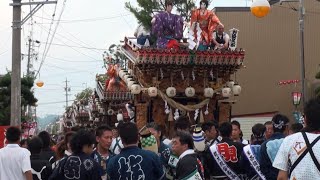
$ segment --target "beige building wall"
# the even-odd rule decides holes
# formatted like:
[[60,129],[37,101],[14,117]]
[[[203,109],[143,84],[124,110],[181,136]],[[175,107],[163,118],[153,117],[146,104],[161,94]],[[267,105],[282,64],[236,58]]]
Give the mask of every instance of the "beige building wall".
[[[279,86],[278,83],[281,80],[300,79],[300,62],[299,27],[298,22],[299,12],[291,9],[290,6],[294,7],[298,10],[298,3],[293,3],[280,5],[277,3],[272,6],[269,15],[263,18],[257,18],[249,12],[220,12],[217,9],[217,14],[227,30],[234,27],[240,30],[238,40],[238,47],[243,47],[246,51],[246,57],[244,63],[246,68],[240,70],[237,74],[237,78],[243,89],[242,94],[237,98],[238,102],[233,106],[232,115],[250,114],[267,112],[278,111],[287,115],[292,119],[292,112],[295,108],[292,104],[291,92],[297,90],[301,90],[300,83],[296,87],[293,85]],[[313,80],[316,73],[319,69],[320,59],[320,2],[313,0],[307,0],[305,3],[306,12],[305,19],[305,54],[306,76],[310,84]]]

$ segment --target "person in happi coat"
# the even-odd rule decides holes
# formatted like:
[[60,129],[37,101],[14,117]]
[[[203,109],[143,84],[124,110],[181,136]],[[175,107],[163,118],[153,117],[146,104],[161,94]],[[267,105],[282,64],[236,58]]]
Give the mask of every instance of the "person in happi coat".
[[260,150],[261,144],[265,141],[264,134],[266,130],[266,128],[263,124],[259,123],[256,123],[252,128],[252,137],[253,137],[250,145],[246,145],[243,149],[241,164],[248,178],[249,179],[264,180],[266,179],[260,169]]
[[101,180],[101,176],[99,172],[99,166],[96,161],[95,161],[89,156],[92,154],[95,142],[94,134],[88,131],[84,130],[80,130],[73,136],[70,142],[72,153],[71,155],[62,159],[59,163],[50,177],[49,180]]
[[119,154],[111,158],[108,164],[107,169],[107,174],[109,179],[114,180],[118,179],[120,180],[124,179],[129,180],[156,180],[164,178],[164,173],[160,159],[158,155],[151,151],[138,148],[139,132],[137,126],[131,122],[125,122],[127,123],[122,123],[118,125],[119,134],[122,141],[124,147]]
[[209,163],[210,161],[210,178],[213,179],[226,180],[230,179],[224,170],[226,168],[221,168],[219,164],[213,155],[214,155],[213,147],[217,147],[215,148],[227,166],[229,170],[234,172],[233,174],[238,175],[236,176],[240,177],[244,175],[243,169],[240,164],[242,151],[244,146],[243,144],[238,142],[234,142],[231,138],[232,132],[232,127],[231,123],[227,122],[223,122],[225,123],[220,124],[219,129],[220,135],[222,138],[220,142],[216,144],[213,144],[210,148],[211,155],[208,160]]
[[204,177],[204,171],[203,166],[195,151],[193,150],[194,146],[193,139],[191,135],[191,134],[182,131],[178,131],[172,141],[172,153],[179,157],[179,160],[176,167],[176,178],[174,179],[181,180],[186,180],[203,179]]

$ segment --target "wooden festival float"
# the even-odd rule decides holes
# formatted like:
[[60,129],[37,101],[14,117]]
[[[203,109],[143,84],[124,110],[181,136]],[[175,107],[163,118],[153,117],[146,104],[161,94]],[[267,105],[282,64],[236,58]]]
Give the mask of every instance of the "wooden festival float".
[[107,124],[112,128],[117,122],[122,120],[127,121],[134,118],[134,113],[132,108],[132,104],[134,96],[127,87],[126,83],[120,79],[117,73],[117,69],[119,69],[118,64],[114,64],[109,62],[107,66],[107,74],[101,74],[96,76],[96,87],[94,95],[92,97],[92,120],[95,126],[102,124]]
[[[118,74],[121,79],[128,87],[125,101],[132,101],[134,105],[137,126],[140,130],[146,123],[153,121],[165,127],[167,136],[172,134],[174,121],[181,115],[188,115],[192,124],[195,124],[215,119],[219,121],[219,123],[230,120],[231,112],[231,105],[235,102],[234,97],[239,95],[241,91],[241,87],[236,80],[236,73],[243,65],[245,54],[245,50],[233,48],[233,50],[217,50],[197,51],[187,49],[186,44],[180,44],[180,48],[176,49],[160,49],[141,46],[136,43],[136,39],[126,37],[121,50],[128,59],[127,69],[121,69]],[[106,98],[106,93],[101,90],[99,96]],[[234,76],[234,82],[230,77]],[[98,85],[97,89],[103,87]],[[130,96],[130,92],[135,96]]]

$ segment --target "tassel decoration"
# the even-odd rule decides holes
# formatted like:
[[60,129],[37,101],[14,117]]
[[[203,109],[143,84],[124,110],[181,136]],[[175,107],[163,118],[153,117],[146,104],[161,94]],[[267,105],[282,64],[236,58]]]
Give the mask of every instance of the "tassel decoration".
[[204,116],[202,110],[200,112],[200,123],[204,123]]

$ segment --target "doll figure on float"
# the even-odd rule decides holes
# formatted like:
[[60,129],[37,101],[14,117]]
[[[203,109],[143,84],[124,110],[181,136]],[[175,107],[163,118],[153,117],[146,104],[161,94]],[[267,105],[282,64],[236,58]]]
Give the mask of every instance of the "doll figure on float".
[[108,66],[107,72],[108,78],[105,83],[105,87],[107,91],[126,91],[127,88],[125,83],[117,76],[117,72],[119,68],[117,64],[113,64],[109,63]]
[[214,30],[216,29],[217,25],[221,24],[220,20],[219,19],[215,14],[213,11],[207,9],[209,4],[208,0],[201,0],[200,3],[200,8],[191,11],[191,24],[189,33],[192,33],[189,35],[193,37],[194,38],[190,38],[189,45],[190,43],[198,45],[193,47],[196,47],[198,51],[199,50],[203,51],[208,49],[208,48],[212,42],[213,37],[212,36]]
[[137,39],[137,43],[140,45],[145,46],[150,46],[150,31],[149,31],[140,23],[134,33],[134,35]]
[[160,13],[154,16],[151,22],[152,24],[152,33],[157,39],[156,44],[157,48],[179,48],[179,42],[181,38],[182,40],[183,34],[183,20],[181,16],[174,14],[171,13],[173,6],[173,4],[171,0],[166,0],[165,3],[166,11]]

